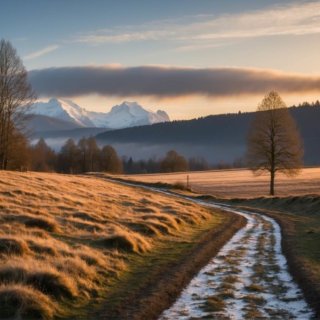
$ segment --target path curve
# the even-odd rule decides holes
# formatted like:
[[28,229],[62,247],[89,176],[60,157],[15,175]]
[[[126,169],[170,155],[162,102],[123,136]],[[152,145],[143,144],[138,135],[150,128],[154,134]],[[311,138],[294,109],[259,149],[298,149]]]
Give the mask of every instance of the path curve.
[[281,243],[281,230],[279,224],[273,219],[262,214],[236,209],[231,206],[197,199],[161,189],[140,184],[116,180],[118,182],[131,186],[140,187],[155,192],[161,193],[194,202],[200,205],[220,209],[241,215],[247,219],[247,224],[234,235],[222,248],[219,252],[191,281],[173,305],[162,313],[158,320],[216,319],[220,320],[263,319],[284,320],[288,319],[306,320],[315,319],[315,313],[305,300],[302,292],[289,273],[287,261],[282,252]]
[[234,209],[228,206],[216,204],[204,201],[199,201],[188,197],[187,199],[202,205],[226,210],[243,216],[248,220],[247,225],[236,233],[233,237],[220,251],[198,274],[183,291],[172,307],[167,310],[160,316],[159,320],[186,319],[292,319],[297,319],[301,320],[314,319],[314,313],[305,300],[301,291],[289,273],[286,259],[281,250],[281,228],[275,220],[260,214]]

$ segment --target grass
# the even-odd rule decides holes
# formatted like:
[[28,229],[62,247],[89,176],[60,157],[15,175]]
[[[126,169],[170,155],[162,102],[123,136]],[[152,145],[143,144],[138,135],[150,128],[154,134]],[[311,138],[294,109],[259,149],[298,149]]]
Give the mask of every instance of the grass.
[[[148,295],[148,291],[159,282],[158,291],[152,293],[158,298],[166,294],[165,288],[171,292],[170,299],[179,293],[180,286],[189,280],[197,268],[203,267],[207,257],[211,257],[213,251],[205,248],[214,245],[215,251],[233,234],[240,225],[238,220],[231,215],[217,210],[213,211],[187,201],[108,181],[102,176],[75,176],[41,173],[28,173],[0,172],[0,318],[42,319],[65,318],[88,319],[93,308],[106,312],[106,301],[113,306],[122,305],[121,300],[133,294],[130,303]],[[170,290],[170,281],[164,277],[175,270],[180,270],[181,278]],[[187,262],[188,255],[193,256],[192,267]],[[210,232],[211,238],[202,237]],[[186,269],[179,269],[181,263]]]
[[49,297],[38,291],[32,287],[24,285],[16,284],[10,284],[6,285],[0,285],[0,295],[1,317],[2,319],[7,318],[38,320],[47,320],[52,319],[57,312],[57,307],[53,301]]
[[226,305],[225,304],[224,299],[216,296],[210,296],[212,297],[208,297],[203,307],[206,312],[220,312],[224,310]]
[[[235,169],[233,170],[215,170],[199,172],[194,172],[159,174],[144,174],[123,176],[123,178],[141,182],[153,183],[161,187],[167,187],[179,183],[185,186],[187,179],[187,174],[189,177],[189,184],[192,191],[202,194],[209,194],[219,198],[254,198],[267,195],[269,191],[269,176],[266,174],[258,177],[254,176],[250,170],[244,169]],[[283,197],[288,195],[299,196],[297,195],[315,194],[319,195],[320,171],[320,167],[316,168],[304,168],[298,176],[294,177],[287,177],[281,174],[277,174],[276,181],[276,194]]]
[[[254,177],[249,170],[222,170],[216,171],[183,173],[127,176],[126,178],[151,183],[159,182],[165,184],[172,184],[186,181],[186,175],[189,175],[191,189],[195,192],[208,195],[197,196],[198,198],[206,200],[220,201],[237,206],[249,207],[253,210],[270,215],[280,223],[283,237],[282,246],[289,263],[289,268],[295,279],[303,290],[309,303],[317,310],[317,317],[320,317],[320,217],[320,193],[319,189],[320,177],[320,168],[306,168],[296,177],[286,177],[280,174],[276,178],[276,197],[268,197],[269,175]],[[268,270],[262,266],[255,265],[255,274],[260,275]],[[261,238],[260,249],[260,253],[263,253],[263,241]],[[266,224],[264,228],[264,232],[270,227]]]
[[259,296],[258,296],[255,294],[250,294],[245,296],[244,295],[243,300],[249,304],[255,305],[259,305],[260,306],[265,304],[266,302],[266,301],[263,297]]
[[[160,241],[157,248],[148,252],[143,256],[133,256],[130,262],[131,268],[121,275],[121,277],[113,282],[114,288],[111,295],[106,296],[106,302],[103,308],[105,316],[114,319],[157,319],[159,315],[164,309],[169,307],[180,293],[181,288],[185,287],[189,282],[197,273],[211,258],[238,227],[239,221],[234,221],[232,216],[227,216],[223,217],[214,216],[205,224],[198,225],[190,229],[181,237],[173,236],[170,242],[166,241]],[[216,227],[225,223],[226,231]],[[96,314],[90,316],[95,319]],[[227,224],[225,220],[229,220]],[[135,304],[131,303],[135,300]]]
[[0,236],[0,254],[7,255],[23,255],[23,254],[28,252],[28,247],[25,241],[22,240],[14,237]]

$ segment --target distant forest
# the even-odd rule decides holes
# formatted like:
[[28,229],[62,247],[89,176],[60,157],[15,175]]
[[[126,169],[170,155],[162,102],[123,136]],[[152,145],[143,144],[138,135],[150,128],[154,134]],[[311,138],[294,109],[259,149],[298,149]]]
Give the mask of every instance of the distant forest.
[[[213,115],[191,120],[169,122],[156,124],[148,126],[135,127],[105,132],[96,136],[98,143],[106,143],[116,145],[119,150],[124,146],[123,148],[130,151],[130,145],[135,146],[131,148],[133,157],[138,157],[141,150],[157,149],[162,150],[174,149],[185,156],[190,157],[196,156],[204,158],[211,164],[225,163],[230,165],[234,162],[244,161],[248,131],[255,112],[239,113],[233,114]],[[300,131],[304,146],[304,161],[305,165],[316,165],[320,164],[320,103],[318,100],[313,103],[303,103],[289,108],[290,112],[295,120]]]
[[[17,145],[17,149],[8,164],[8,170],[26,170],[67,173],[80,173],[96,171],[102,171],[112,173],[128,173],[126,174],[205,170],[214,169],[239,168],[246,166],[245,152],[246,144],[246,135],[253,117],[254,113],[239,113],[235,114],[215,115],[187,121],[176,121],[148,126],[143,126],[105,132],[94,137],[80,139],[78,142],[70,138],[65,142],[60,151],[56,152],[48,146],[43,138],[31,146],[24,138]],[[306,102],[297,106],[293,106],[289,109],[296,121],[304,142],[305,154],[305,164],[320,164],[320,102],[310,103]],[[165,150],[159,157],[151,156],[140,159],[129,155],[120,157],[113,143],[118,145],[122,143],[146,144],[159,146],[163,145]],[[210,161],[204,156],[196,152],[203,148],[208,152],[213,152],[218,143],[231,151],[235,148],[242,151],[238,157],[232,157],[230,161]],[[187,150],[191,150],[191,155],[187,155],[167,146],[167,142],[178,147],[183,144]]]
[[[68,139],[62,147],[60,151],[56,152],[48,146],[42,137],[35,145],[25,150],[24,157],[24,165],[20,169],[45,172],[55,172],[76,174],[88,172],[105,172],[117,174],[122,173],[132,174],[135,173],[148,173],[167,172],[207,170],[211,168],[204,158],[193,158],[187,159],[173,150],[168,151],[166,155],[160,159],[139,160],[135,161],[131,158],[124,157],[120,158],[114,148],[109,145],[103,146],[101,149],[97,144],[95,138],[82,138],[77,144],[73,139]],[[218,164],[217,168],[224,168],[226,167]]]

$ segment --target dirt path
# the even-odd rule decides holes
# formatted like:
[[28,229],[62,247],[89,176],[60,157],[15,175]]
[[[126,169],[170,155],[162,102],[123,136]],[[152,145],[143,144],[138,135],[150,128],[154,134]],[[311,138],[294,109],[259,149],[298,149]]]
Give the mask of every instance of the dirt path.
[[162,313],[159,320],[186,319],[190,320],[203,319],[222,319],[226,320],[249,319],[293,319],[304,320],[315,319],[315,314],[305,300],[302,292],[289,273],[286,259],[282,252],[281,245],[281,232],[280,227],[274,219],[257,213],[235,209],[230,206],[211,203],[148,186],[139,185],[129,182],[120,182],[127,185],[138,186],[151,191],[163,193],[168,195],[190,200],[199,204],[232,212],[244,216],[247,220],[246,226],[238,231],[220,251],[191,281],[173,305]]
[[[280,227],[273,219],[258,214],[235,210],[227,209],[244,216],[248,221],[247,225],[242,229],[224,246],[216,257],[206,266],[200,272],[183,291],[179,298],[172,307],[161,315],[160,320],[185,319],[300,319],[311,319],[315,316],[305,301],[301,291],[295,283],[288,271],[286,259],[281,251],[281,238]],[[210,205],[201,200],[200,204]]]

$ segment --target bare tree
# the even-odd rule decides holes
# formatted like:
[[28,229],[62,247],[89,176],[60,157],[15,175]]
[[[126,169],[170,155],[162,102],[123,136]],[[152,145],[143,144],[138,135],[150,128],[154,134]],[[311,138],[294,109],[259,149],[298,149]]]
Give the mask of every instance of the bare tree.
[[257,112],[253,121],[249,132],[247,150],[248,162],[251,169],[254,173],[258,175],[264,172],[270,172],[270,195],[274,195],[274,186],[276,173],[281,172],[289,176],[293,176],[299,173],[302,163],[303,150],[300,135],[295,123],[284,102],[276,91],[270,91],[264,98],[258,107]]
[[24,108],[31,104],[34,100],[35,96],[27,80],[27,72],[23,64],[16,51],[8,40],[1,39],[0,42],[0,169],[7,169],[9,160],[9,150],[14,148],[14,136],[17,131],[21,133],[24,116]]

